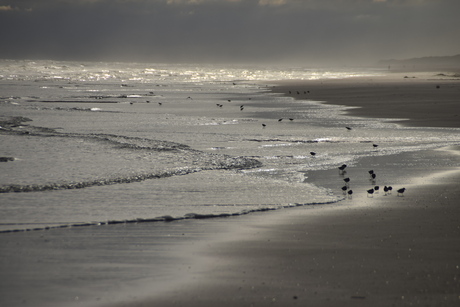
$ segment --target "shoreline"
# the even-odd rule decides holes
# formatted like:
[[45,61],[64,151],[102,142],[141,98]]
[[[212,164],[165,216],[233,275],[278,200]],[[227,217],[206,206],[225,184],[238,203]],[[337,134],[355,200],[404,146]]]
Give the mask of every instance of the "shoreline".
[[[380,306],[437,305],[454,306],[460,302],[460,265],[458,261],[460,253],[457,243],[460,238],[460,223],[456,218],[460,213],[456,200],[460,197],[460,190],[456,188],[460,179],[460,169],[439,168],[422,176],[413,177],[409,174],[397,184],[407,187],[405,196],[397,196],[396,191],[386,196],[379,194],[371,198],[366,196],[364,185],[353,186],[359,188],[352,198],[330,205],[309,206],[276,211],[265,215],[262,220],[258,214],[228,221],[233,231],[230,237],[218,233],[213,239],[201,243],[194,256],[207,262],[187,277],[191,279],[148,300],[128,302],[108,306],[238,306],[306,306],[355,306],[361,302],[367,306]],[[364,174],[369,166],[370,158],[353,167],[353,171]],[[387,157],[376,157],[377,161],[382,168],[393,163]],[[320,174],[330,180],[339,177],[335,169]],[[422,153],[428,157],[438,154],[435,149]],[[411,159],[420,153],[406,153],[404,159]],[[457,146],[456,159],[460,161]]]
[[421,127],[460,128],[460,110],[459,106],[460,88],[460,79],[446,79],[436,73],[414,73],[393,73],[387,76],[367,77],[360,77],[344,79],[309,80],[299,80],[277,81],[271,82],[273,92],[285,95],[295,99],[319,101],[324,104],[336,105],[350,107],[344,113],[353,116],[372,118],[395,119],[395,123],[410,127]]
[[[460,213],[458,206],[460,172],[448,165],[460,165],[457,146],[449,151],[439,149],[405,153],[392,156],[371,156],[361,159],[348,170],[350,176],[362,178],[361,182],[353,182],[354,197],[334,204],[297,207],[222,219],[196,220],[184,220],[171,223],[148,223],[140,224],[80,227],[57,230],[4,234],[2,244],[16,247],[3,252],[4,259],[27,259],[23,270],[38,270],[36,275],[56,269],[49,257],[56,254],[65,255],[66,260],[59,285],[54,285],[56,296],[70,298],[68,305],[101,306],[306,306],[353,306],[360,304],[375,306],[402,306],[419,304],[432,305],[437,304],[456,305],[460,300],[460,251],[456,245],[460,237],[460,224],[456,218]],[[89,280],[101,270],[111,278],[105,283],[111,283],[113,297],[106,294],[107,284],[97,284],[91,299],[66,286],[72,277],[74,267],[80,268],[76,277]],[[395,191],[387,197],[381,194],[368,197],[365,190],[369,188],[367,170],[373,167],[396,187],[404,187],[408,189],[404,196],[398,197]],[[343,181],[336,169],[311,172],[307,181],[322,184],[340,194],[337,183]],[[335,80],[329,90],[330,97],[339,97],[343,94],[336,85],[343,81]],[[48,283],[40,282],[26,296],[40,295],[40,287],[50,287]],[[346,80],[352,90],[347,95],[372,89],[366,86],[353,89],[353,80]],[[7,278],[1,287],[5,292],[15,288]],[[7,269],[14,271],[22,264],[16,260]],[[450,162],[445,164],[429,165],[433,159]],[[407,165],[408,161],[413,161],[411,169],[405,171],[399,165]],[[320,81],[315,89],[324,89]],[[114,252],[108,258],[106,250]],[[10,254],[18,250],[23,251],[16,255]]]
[[[352,188],[357,189],[352,198],[331,205],[294,208],[270,213],[262,220],[256,215],[233,221],[234,231],[229,239],[219,235],[205,244],[195,257],[206,259],[207,265],[189,276],[191,282],[182,283],[170,290],[146,300],[116,304],[110,306],[273,306],[386,306],[435,305],[454,306],[460,302],[460,250],[457,245],[460,235],[460,222],[456,219],[460,214],[460,209],[457,204],[459,198],[460,166],[459,146],[446,148],[409,152],[392,156],[371,156],[359,160],[348,173],[365,175],[368,169],[377,167],[399,187],[408,188],[404,196],[398,196],[396,191],[386,196],[381,194],[370,197],[365,192],[369,185],[366,178]],[[355,106],[360,102],[361,109],[348,109],[347,114],[365,117],[394,118],[410,118],[397,123],[411,127],[448,127],[459,128],[460,124],[450,118],[451,112],[441,112],[438,104],[430,103],[429,99],[424,101],[425,113],[439,117],[418,117],[395,108],[390,108],[384,113],[378,108],[379,98],[368,99],[375,90],[386,93],[388,100],[393,95],[392,88],[408,80],[386,79],[381,85],[365,77],[358,80],[334,80],[287,82],[274,88],[274,92],[285,94],[290,90],[295,99],[326,100],[329,104]],[[418,90],[425,89],[423,94],[432,99],[439,89],[432,85],[441,81],[422,81],[415,84],[411,83],[411,95],[403,96],[399,103],[408,103],[411,108],[417,101]],[[310,180],[331,188],[341,179],[336,170],[313,171]],[[447,105],[456,98],[459,82],[454,82],[441,105]],[[432,159],[453,161],[453,166],[427,166]],[[400,169],[405,161],[414,161],[412,169]],[[311,91],[307,94],[295,96],[294,89]],[[370,108],[365,105],[368,100],[373,100]],[[441,89],[452,83],[441,83]],[[460,106],[455,106],[456,113]]]

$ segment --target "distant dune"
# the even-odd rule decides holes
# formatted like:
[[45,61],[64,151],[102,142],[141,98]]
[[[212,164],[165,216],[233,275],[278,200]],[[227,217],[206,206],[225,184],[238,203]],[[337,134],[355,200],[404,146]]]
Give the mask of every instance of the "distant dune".
[[455,68],[460,68],[460,54],[452,56],[434,56],[415,58],[398,60],[396,59],[383,60],[379,61],[378,65],[389,66],[396,68],[448,68],[446,67]]

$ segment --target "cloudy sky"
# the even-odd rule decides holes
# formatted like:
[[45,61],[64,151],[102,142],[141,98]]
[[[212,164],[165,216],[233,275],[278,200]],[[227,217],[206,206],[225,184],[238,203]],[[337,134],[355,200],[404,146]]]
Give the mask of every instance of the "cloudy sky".
[[367,64],[383,59],[460,54],[460,0],[0,0],[0,58],[56,59],[69,60],[106,60],[176,62],[223,62],[236,61],[242,63],[261,62],[280,63],[291,62],[300,63]]

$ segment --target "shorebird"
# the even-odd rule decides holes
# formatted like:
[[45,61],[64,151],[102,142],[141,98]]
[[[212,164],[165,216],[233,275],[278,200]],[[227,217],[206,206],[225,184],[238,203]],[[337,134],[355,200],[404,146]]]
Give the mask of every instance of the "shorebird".
[[392,194],[392,188],[393,190],[392,186],[388,186],[388,193],[391,194]]
[[370,179],[373,184],[375,184],[376,180],[376,175],[374,172],[372,175],[371,173],[371,178]]
[[348,130],[352,130],[352,128],[350,127],[344,127]]
[[289,118],[290,122],[291,121],[295,120],[293,118]]
[[380,145],[377,144],[373,144],[373,147],[376,148]]
[[348,190],[348,187],[346,186],[344,186],[340,189],[342,189],[344,195],[345,195],[347,190]]
[[313,156],[313,158],[316,154],[316,152],[310,152],[311,156]]
[[348,165],[344,164],[338,168],[339,170],[339,175],[344,175],[346,173],[345,169],[347,166]]
[[379,186],[375,186],[374,189],[375,193],[378,194],[379,192]]
[[399,189],[397,191],[398,195],[396,196],[403,196],[403,192],[404,193],[406,189],[404,188]]
[[280,122],[284,119],[281,118],[277,120],[279,121],[277,122]]
[[353,191],[352,190],[348,190],[347,194],[348,192],[348,198],[351,199],[352,197]]
[[266,126],[266,124],[262,124],[262,127],[265,128]]
[[367,193],[368,198],[370,194],[371,197],[373,197],[374,191],[374,189],[371,189],[367,190],[368,195]]
[[158,102],[158,103],[161,107],[162,103],[162,102]]
[[388,193],[388,191],[389,191],[387,186],[383,186],[385,187],[383,188],[385,195],[384,193],[385,197]]
[[343,179],[345,183],[347,186],[348,187],[349,186],[350,178],[346,177],[348,178],[345,178]]

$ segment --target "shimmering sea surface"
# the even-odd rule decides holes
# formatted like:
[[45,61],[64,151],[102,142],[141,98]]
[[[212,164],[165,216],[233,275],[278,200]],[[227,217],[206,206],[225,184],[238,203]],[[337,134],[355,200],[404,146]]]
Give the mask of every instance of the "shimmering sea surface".
[[[72,225],[165,220],[201,217],[236,215],[285,207],[337,202],[344,196],[307,180],[307,171],[332,169],[344,164],[351,166],[362,157],[387,155],[460,144],[458,129],[406,128],[381,120],[343,116],[344,107],[324,105],[317,101],[297,100],[272,93],[266,83],[273,80],[343,78],[382,75],[381,71],[369,69],[312,69],[296,67],[272,68],[268,69],[197,65],[179,65],[128,63],[86,63],[46,61],[13,61],[1,60],[0,65],[0,156],[9,160],[0,164],[0,231],[39,229]],[[351,132],[345,126],[355,127]]]

